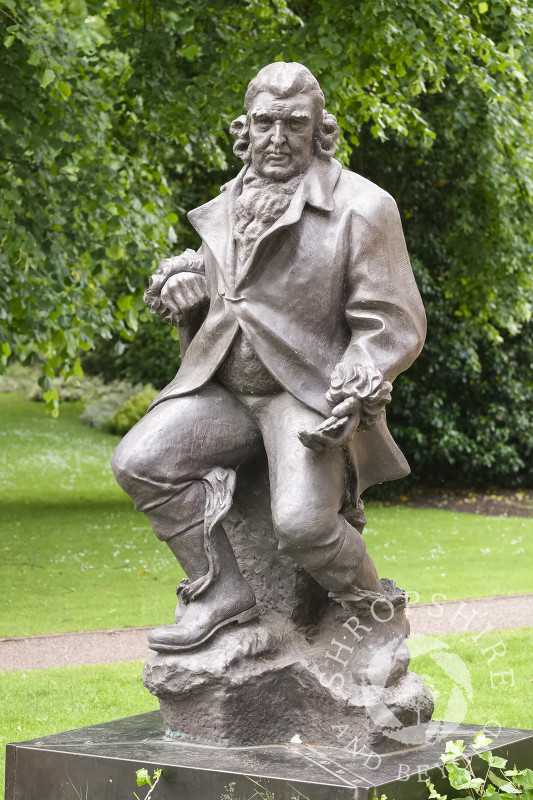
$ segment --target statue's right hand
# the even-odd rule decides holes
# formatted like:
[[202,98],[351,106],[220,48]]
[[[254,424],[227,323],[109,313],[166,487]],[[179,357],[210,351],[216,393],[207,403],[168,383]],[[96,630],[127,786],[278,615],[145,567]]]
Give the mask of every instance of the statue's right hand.
[[196,311],[208,301],[208,296],[205,276],[201,274],[190,272],[181,272],[171,276],[165,283],[161,291],[161,304],[170,311],[175,319],[178,319],[190,312]]

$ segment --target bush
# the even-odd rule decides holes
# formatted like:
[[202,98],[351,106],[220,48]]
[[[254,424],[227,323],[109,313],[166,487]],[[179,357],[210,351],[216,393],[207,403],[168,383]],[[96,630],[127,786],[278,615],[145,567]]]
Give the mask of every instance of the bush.
[[[142,384],[133,385],[125,380],[112,380],[107,382],[99,375],[84,375],[80,378],[72,377],[67,380],[57,378],[53,380],[52,385],[57,391],[61,402],[70,402],[81,401],[89,408],[92,404],[107,403],[110,407],[110,412],[105,419],[109,419],[117,408],[129,398],[141,390]],[[12,362],[7,368],[5,374],[0,376],[0,392],[24,392],[29,401],[43,402],[43,390],[38,382],[42,375],[41,364],[37,362],[31,366],[17,362]],[[86,416],[91,417],[89,412]]]
[[126,381],[115,380],[105,384],[99,376],[89,376],[82,381],[87,384],[92,383],[95,387],[98,383],[100,387],[90,398],[84,395],[85,408],[79,419],[88,426],[108,429],[108,423],[117,411],[123,406],[126,401],[141,391],[143,385],[133,385]]
[[147,320],[140,317],[138,330],[133,341],[127,341],[117,336],[109,340],[102,338],[96,341],[94,349],[82,356],[82,364],[85,374],[100,374],[108,383],[118,377],[131,383],[145,385],[149,383],[155,387],[161,389],[174,378],[180,364],[180,350],[179,343],[175,338],[176,332],[163,320],[150,314]]
[[38,386],[38,380],[41,374],[42,374],[39,365],[29,366],[24,365],[17,361],[12,361],[6,368],[5,374],[0,375],[0,393],[10,393],[17,392],[32,393]]
[[158,393],[152,385],[147,385],[139,392],[125,402],[115,413],[108,422],[106,427],[110,432],[122,435],[128,432],[135,423],[145,415],[151,403]]

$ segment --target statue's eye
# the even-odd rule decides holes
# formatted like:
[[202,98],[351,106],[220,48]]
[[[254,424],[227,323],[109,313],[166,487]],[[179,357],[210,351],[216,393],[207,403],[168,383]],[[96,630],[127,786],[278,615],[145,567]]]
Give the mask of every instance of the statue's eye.
[[298,118],[290,118],[289,122],[289,126],[292,131],[298,132],[304,129],[306,120]]
[[267,116],[255,117],[254,121],[259,130],[265,131],[269,129],[272,123],[271,119]]

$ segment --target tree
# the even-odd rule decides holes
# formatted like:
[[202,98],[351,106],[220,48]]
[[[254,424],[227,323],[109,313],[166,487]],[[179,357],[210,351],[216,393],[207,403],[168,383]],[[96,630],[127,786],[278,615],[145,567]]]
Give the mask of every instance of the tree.
[[[3,353],[25,358],[38,353],[47,359],[46,374],[80,372],[79,352],[106,336],[119,351],[149,322],[140,294],[158,258],[197,243],[184,214],[211,197],[238,167],[227,128],[240,112],[246,83],[261,66],[276,59],[303,61],[323,86],[328,110],[337,116],[343,135],[339,158],[388,189],[400,203],[409,247],[431,320],[427,354],[415,369],[424,396],[411,387],[414,371],[398,382],[391,420],[415,464],[426,470],[427,457],[443,430],[451,436],[446,452],[453,453],[455,436],[464,446],[463,474],[471,460],[475,422],[463,428],[460,411],[450,414],[450,393],[470,388],[472,421],[492,412],[478,389],[497,361],[517,386],[497,398],[509,421],[517,418],[517,404],[526,399],[532,369],[523,364],[533,297],[531,201],[533,168],[527,148],[532,126],[531,74],[533,13],[526,0],[361,0],[352,4],[334,0],[191,0],[107,0],[40,0],[21,10],[15,0],[4,0],[0,72],[5,96],[3,101],[0,215]],[[524,472],[525,446],[512,444],[515,474]],[[522,443],[533,438],[522,415]],[[510,433],[496,426],[495,439]],[[496,454],[497,441],[485,443]]]

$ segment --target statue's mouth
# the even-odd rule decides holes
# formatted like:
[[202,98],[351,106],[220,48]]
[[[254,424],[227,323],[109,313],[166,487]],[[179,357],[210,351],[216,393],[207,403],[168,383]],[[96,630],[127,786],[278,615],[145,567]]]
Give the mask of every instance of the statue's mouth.
[[271,153],[266,156],[268,162],[276,164],[286,163],[290,158],[290,154],[278,153]]

